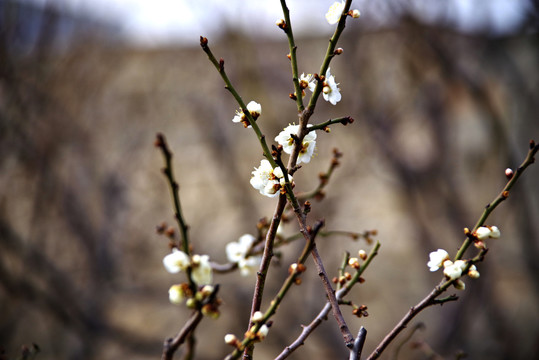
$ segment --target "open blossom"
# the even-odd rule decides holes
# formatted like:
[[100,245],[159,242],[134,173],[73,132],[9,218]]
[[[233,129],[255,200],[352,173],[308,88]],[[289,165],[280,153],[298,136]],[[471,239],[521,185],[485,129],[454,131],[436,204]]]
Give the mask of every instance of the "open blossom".
[[447,260],[443,263],[444,269],[444,275],[450,279],[451,280],[455,280],[461,277],[463,271],[466,266],[466,261],[462,260],[457,260],[453,263],[452,261],[448,260]]
[[[261,105],[254,101],[252,101],[248,103],[246,107],[249,112],[255,121],[261,114]],[[235,115],[232,121],[236,123],[242,123],[246,128],[250,128],[251,126],[248,120],[242,110],[240,109],[241,110],[237,110]]]
[[313,75],[309,74],[305,75],[303,72],[300,76],[299,81],[300,86],[302,89],[309,88],[310,91],[313,92],[316,86],[316,81]]
[[192,260],[192,269],[191,276],[194,282],[198,285],[204,285],[211,284],[212,280],[212,270],[208,255],[193,255]]
[[340,4],[339,2],[334,2],[330,7],[328,11],[325,16],[328,23],[332,25],[337,23],[339,20],[341,16],[345,6],[345,2],[341,0]]
[[[315,142],[317,136],[315,131],[310,131],[303,139],[302,143],[302,147],[298,156],[297,163],[309,163],[314,152],[316,145],[316,140]],[[275,139],[283,148],[283,151],[288,154],[292,153],[294,146],[294,140],[292,136],[297,134],[299,130],[299,125],[289,125],[282,131],[278,135]],[[313,126],[309,124],[308,127]]]
[[190,259],[188,255],[182,251],[178,250],[177,248],[173,248],[172,253],[165,256],[163,260],[163,263],[166,269],[170,273],[177,273],[186,269],[190,264]]
[[478,228],[475,232],[475,234],[478,240],[483,240],[489,238],[499,238],[501,234],[499,229],[495,226],[483,226]]
[[[282,187],[285,183],[284,175],[280,167],[273,168],[267,159],[262,159],[259,167],[252,172],[252,176],[250,182],[253,187],[258,190],[263,195],[270,197],[275,197],[279,192]],[[289,181],[292,181],[292,177],[289,175]]]
[[246,234],[241,236],[238,242],[231,242],[226,245],[226,252],[228,260],[231,262],[237,263],[240,270],[242,276],[247,276],[254,272],[259,266],[261,262],[261,256],[247,256],[253,244],[256,240],[256,238],[250,234]]
[[429,254],[429,258],[430,260],[427,264],[427,265],[430,269],[431,272],[437,271],[442,265],[445,261],[449,259],[449,255],[446,251],[442,249],[438,249],[438,250]]
[[338,83],[336,83],[334,76],[330,72],[330,67],[326,72],[325,79],[323,85],[324,85],[323,90],[323,98],[327,101],[334,105],[341,100],[342,97],[340,93],[340,89],[338,87]]

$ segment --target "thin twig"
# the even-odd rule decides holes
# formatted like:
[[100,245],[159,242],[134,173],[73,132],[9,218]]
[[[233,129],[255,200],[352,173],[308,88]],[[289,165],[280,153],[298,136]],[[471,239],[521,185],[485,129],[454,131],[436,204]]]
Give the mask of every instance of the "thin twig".
[[[366,360],[373,360],[378,358],[387,347],[415,316],[427,307],[439,304],[441,305],[446,302],[456,300],[454,296],[439,300],[435,299],[444,292],[452,285],[453,281],[444,279],[428,295],[415,306],[410,309],[409,311],[387,335]],[[494,209],[503,201],[507,198],[509,191],[526,168],[536,161],[534,157],[539,149],[539,145],[532,140],[526,158],[522,164],[517,170],[513,176],[493,203],[488,205],[478,221],[473,231],[483,224]],[[471,244],[473,240],[468,236],[464,241],[457,254],[455,259],[461,259],[465,251]],[[463,271],[464,274],[475,259],[479,261],[483,259],[487,249],[482,249],[479,254],[472,262],[468,262],[467,266]]]
[[362,326],[359,331],[357,336],[354,342],[354,346],[353,347],[350,351],[350,355],[349,360],[360,360],[361,356],[361,354],[366,338],[367,330]]
[[[308,326],[303,326],[302,332],[295,341],[285,348],[274,360],[284,360],[293,352],[298,348],[303,345],[308,336],[325,320],[327,320],[328,315],[331,310],[331,304],[327,302],[316,317],[311,322]],[[344,298],[358,281],[360,277],[367,268],[377,254],[381,244],[377,242],[369,254],[368,257],[364,263],[357,271],[348,283],[335,294],[338,301]]]
[[204,316],[200,310],[195,310],[192,314],[188,320],[178,334],[174,338],[170,338],[165,341],[163,347],[162,360],[172,360],[174,354],[180,346],[184,343],[186,339],[196,328]]

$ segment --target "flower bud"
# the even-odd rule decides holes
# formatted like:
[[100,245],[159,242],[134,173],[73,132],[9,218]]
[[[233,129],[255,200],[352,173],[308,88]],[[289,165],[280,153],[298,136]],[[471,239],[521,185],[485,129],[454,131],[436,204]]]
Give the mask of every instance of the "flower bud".
[[366,260],[367,258],[367,254],[365,250],[362,249],[358,251],[358,255],[362,260]]
[[514,174],[512,169],[511,168],[507,168],[505,171],[505,176],[506,174],[507,179],[511,179],[512,178]]
[[350,14],[352,17],[353,18],[359,18],[360,16],[360,11],[356,9],[355,9],[351,11]]
[[251,319],[252,322],[258,322],[262,320],[264,318],[264,314],[260,311],[256,311],[253,315]]

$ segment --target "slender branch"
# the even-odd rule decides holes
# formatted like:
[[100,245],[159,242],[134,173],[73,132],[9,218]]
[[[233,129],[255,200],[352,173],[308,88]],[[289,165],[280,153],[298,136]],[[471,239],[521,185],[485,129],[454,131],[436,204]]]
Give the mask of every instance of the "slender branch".
[[[289,271],[289,275],[284,282],[276,296],[272,300],[268,309],[264,314],[263,319],[255,324],[250,328],[252,333],[256,333],[262,325],[266,323],[270,317],[274,315],[289,289],[296,282],[296,278],[306,269],[299,266],[297,266]],[[319,221],[312,230],[312,240],[306,243],[301,254],[298,259],[296,264],[304,264],[310,253],[312,245],[317,234],[324,224],[323,221]],[[224,359],[227,360],[231,360],[239,358],[242,352],[240,349],[245,348],[246,348],[254,342],[254,338],[247,337],[243,339],[240,348],[235,350]]]
[[168,181],[173,201],[175,215],[181,234],[181,247],[183,252],[189,254],[188,226],[185,222],[182,213],[179,195],[179,185],[175,179],[173,171],[172,160],[173,155],[168,146],[164,135],[159,133],[157,136],[155,144],[161,151],[165,160],[165,167],[163,172]]
[[365,342],[367,331],[363,326],[359,329],[358,336],[357,336],[354,342],[354,346],[353,347],[350,351],[350,355],[349,360],[360,360],[361,356],[361,353]]
[[[315,318],[311,322],[308,326],[303,326],[303,330],[296,340],[284,349],[275,360],[282,360],[286,358],[299,347],[303,345],[308,336],[325,320],[327,320],[327,317],[332,308],[330,303],[328,301]],[[353,277],[347,284],[336,293],[337,300],[339,301],[344,298],[358,281],[361,275],[366,269],[378,253],[381,244],[377,242],[369,254],[366,260]]]
[[[335,55],[335,51],[338,40],[344,29],[346,24],[347,14],[350,8],[352,0],[346,0],[343,12],[333,35],[330,39],[322,65],[320,69],[320,76],[325,76],[327,70],[332,59]],[[323,81],[318,81],[311,97],[309,103],[307,107],[311,113],[314,111],[318,98],[322,92],[323,86]]]
[[[510,189],[511,189],[528,166],[534,163],[536,154],[539,150],[539,144],[536,144],[532,139],[530,142],[528,154],[522,164],[518,167],[516,171],[496,198],[490,203],[486,207],[481,216],[471,231],[472,233],[478,228],[483,225],[490,214],[499,204],[508,198]],[[467,237],[457,253],[455,260],[459,260],[463,257],[464,253],[474,240],[470,237]]]
[[318,124],[315,124],[307,129],[310,131],[319,130],[324,130],[329,126],[335,124],[340,124],[345,125],[345,126],[354,122],[354,119],[349,116],[345,116],[347,117],[342,117],[333,119],[329,119],[328,121]]
[[274,169],[276,164],[272,156],[264,136],[255,120],[247,109],[245,103],[232,84],[225,71],[223,59],[217,60],[208,45],[208,39],[201,36],[200,39],[200,43],[203,50],[219,73],[225,83],[225,87],[233,96],[239,105],[242,111],[245,115],[249,123],[256,134],[262,148],[265,157],[271,164]]
[[[269,228],[266,235],[266,239],[260,267],[258,272],[252,302],[250,319],[255,312],[260,310],[263,294],[266,276],[269,269],[270,263],[273,256],[273,246],[276,234],[286,203],[286,197],[282,195],[279,195],[279,199]],[[253,351],[253,347],[250,343],[245,350],[244,356],[252,356]],[[249,319],[248,330],[252,325]]]
[[174,354],[177,350],[185,341],[190,334],[192,334],[204,316],[200,310],[196,310],[190,317],[178,334],[174,338],[170,338],[165,341],[163,347],[163,351],[162,355],[161,360],[172,360]]
[[297,53],[297,47],[295,44],[289,12],[287,5],[285,0],[281,0],[281,5],[283,12],[285,23],[282,29],[286,34],[288,39],[290,54],[291,68],[292,66],[293,82],[296,96],[296,100],[298,112],[304,111],[303,99],[303,95],[302,90],[300,86],[298,77],[299,77],[298,71],[297,60],[296,51]]
[[[409,311],[401,320],[387,335],[366,360],[373,360],[378,358],[385,349],[418,313],[427,307],[438,304],[442,305],[446,302],[456,300],[456,296],[450,296],[443,299],[436,300],[437,297],[447,290],[447,289],[454,281],[444,279],[429,294],[415,306],[410,309]],[[534,155],[539,151],[539,146],[532,140],[530,143],[529,151],[524,161],[492,204],[489,204],[477,222],[472,232],[484,223],[492,211],[503,201],[508,197],[509,191],[514,185],[525,169],[535,161]],[[471,244],[473,240],[468,236],[461,246],[456,256],[456,260],[461,259],[465,251]],[[486,253],[488,249],[482,249],[479,254],[472,262],[468,262],[467,266],[463,271],[464,274],[474,261],[481,261]]]

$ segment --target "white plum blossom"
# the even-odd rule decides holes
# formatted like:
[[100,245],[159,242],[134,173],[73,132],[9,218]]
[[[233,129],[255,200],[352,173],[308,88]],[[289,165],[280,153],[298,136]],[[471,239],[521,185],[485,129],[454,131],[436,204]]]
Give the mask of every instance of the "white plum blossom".
[[300,86],[302,89],[309,88],[309,89],[313,93],[316,86],[316,81],[313,75],[309,74],[305,75],[303,72],[300,76],[299,80]]
[[198,285],[204,285],[211,284],[212,280],[212,270],[208,255],[193,255],[192,260],[192,269],[191,276],[193,281]]
[[[303,139],[302,144],[302,148],[298,156],[297,163],[309,163],[314,152],[316,145],[316,140],[315,142],[317,136],[315,131],[310,131]],[[279,133],[275,139],[283,148],[283,151],[288,154],[292,153],[294,146],[294,140],[292,136],[297,134],[299,130],[299,125],[288,125],[284,130]],[[309,124],[308,127],[313,126]]]
[[[285,182],[284,175],[280,167],[273,168],[267,159],[262,159],[259,167],[252,172],[252,176],[250,182],[253,187],[258,190],[263,195],[270,197],[275,197],[279,193],[280,189],[284,186]],[[292,177],[289,175],[289,181],[292,181]]]
[[345,2],[341,0],[340,4],[339,2],[334,2],[330,7],[328,11],[325,16],[328,23],[332,25],[337,23],[339,20],[341,16],[345,6]]
[[449,259],[449,254],[443,249],[438,249],[438,250],[429,254],[429,258],[430,260],[427,264],[427,265],[430,269],[431,272],[437,271],[442,265],[445,261]]
[[181,284],[177,284],[179,285],[172,285],[169,290],[169,299],[171,303],[176,304],[181,304],[185,298],[185,294],[184,292]]
[[339,83],[336,83],[334,76],[330,72],[330,67],[326,72],[325,79],[323,85],[324,85],[323,90],[323,98],[327,101],[334,105],[341,100],[342,97],[340,93],[340,89],[338,87]]
[[[255,101],[251,101],[246,105],[247,110],[255,120],[261,115],[261,105]],[[243,124],[245,128],[251,128],[251,126],[245,115],[241,109],[237,110],[235,115],[232,121],[236,123],[241,123]]]
[[261,115],[261,105],[258,103],[254,101],[252,101],[247,104],[247,109],[255,120]]
[[451,280],[455,280],[460,278],[464,269],[466,266],[466,261],[462,260],[457,260],[453,263],[452,261],[448,260],[447,260],[443,263],[444,269],[444,275],[450,279]]
[[227,257],[230,262],[237,263],[240,270],[241,276],[247,276],[254,272],[259,266],[261,262],[261,256],[247,256],[253,244],[256,240],[256,238],[250,234],[246,234],[241,236],[238,242],[231,242],[226,245],[226,251]]
[[499,238],[501,234],[499,229],[495,226],[483,226],[478,228],[475,232],[475,236],[476,236],[478,240],[483,240],[489,238]]
[[163,263],[166,269],[170,273],[177,273],[186,269],[190,264],[190,259],[188,255],[182,251],[178,250],[177,248],[173,248],[172,253],[165,256],[163,260]]

